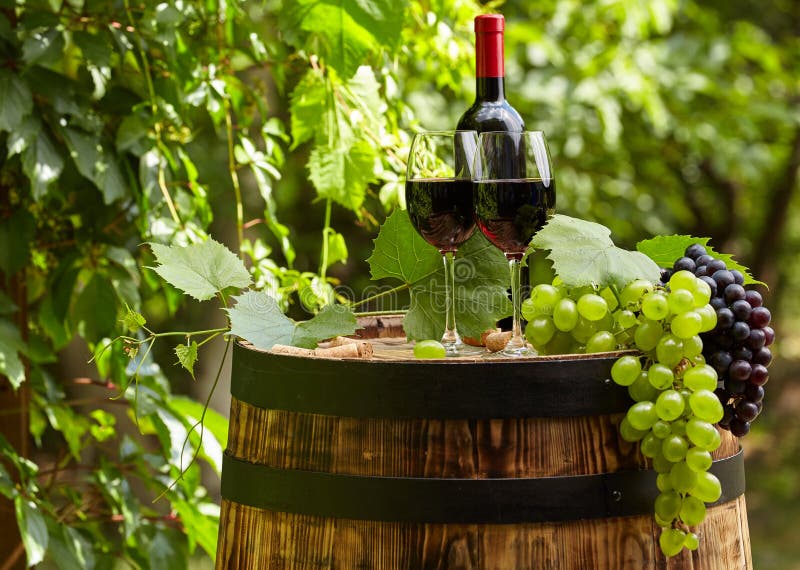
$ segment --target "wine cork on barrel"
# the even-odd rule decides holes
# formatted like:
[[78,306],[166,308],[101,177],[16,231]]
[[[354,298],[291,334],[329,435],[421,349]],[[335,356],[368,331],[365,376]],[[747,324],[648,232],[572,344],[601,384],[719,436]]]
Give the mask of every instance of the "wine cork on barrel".
[[273,353],[307,357],[328,358],[349,358],[372,359],[374,350],[372,343],[344,337],[337,337],[321,344],[317,349],[308,349],[279,344],[275,345],[271,349]]

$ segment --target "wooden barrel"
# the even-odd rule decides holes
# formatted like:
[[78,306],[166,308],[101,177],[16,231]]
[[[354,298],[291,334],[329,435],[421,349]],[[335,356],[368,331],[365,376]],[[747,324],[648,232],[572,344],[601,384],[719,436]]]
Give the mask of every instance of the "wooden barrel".
[[617,425],[630,403],[626,391],[609,381],[613,355],[521,360],[451,359],[444,361],[416,361],[388,341],[377,345],[373,360],[333,360],[273,354],[238,345],[234,349],[230,430],[222,477],[222,508],[216,569],[529,570],[650,569],[740,570],[752,568],[745,503],[742,456],[737,440],[725,431],[712,469],[723,482],[723,498],[708,509],[707,519],[696,530],[700,538],[700,550],[666,560],[658,546],[659,527],[654,523],[655,472],[647,469],[636,447],[620,439]]

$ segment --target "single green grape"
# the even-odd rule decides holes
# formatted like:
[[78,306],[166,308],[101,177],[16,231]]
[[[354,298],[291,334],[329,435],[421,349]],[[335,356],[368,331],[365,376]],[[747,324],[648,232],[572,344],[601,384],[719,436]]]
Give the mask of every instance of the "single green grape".
[[682,436],[686,434],[686,427],[687,421],[683,419],[679,419],[674,421],[670,424],[671,433]]
[[702,472],[706,471],[711,467],[713,460],[710,452],[704,449],[697,447],[692,447],[687,451],[685,460],[688,466],[695,472]]
[[662,474],[669,474],[675,464],[667,459],[661,454],[652,458],[652,462],[653,468],[657,473]]
[[611,375],[614,382],[622,386],[629,386],[635,382],[642,370],[640,359],[631,355],[625,355],[616,360],[612,366],[611,371]]
[[586,353],[592,353],[607,352],[615,350],[617,347],[615,335],[608,331],[598,331],[586,342]]
[[566,298],[561,298],[556,304],[553,311],[553,319],[555,327],[562,332],[570,332],[577,324],[579,315],[577,309],[576,303],[570,299]]
[[702,420],[698,418],[692,418],[686,422],[686,434],[691,442],[695,445],[708,451],[713,451],[719,446],[721,439],[719,433],[711,423]]
[[673,520],[678,517],[681,509],[682,499],[680,495],[672,489],[671,491],[662,492],[657,496],[654,505],[655,514],[665,520]]
[[699,538],[697,534],[693,533],[686,533],[684,541],[684,545],[688,550],[693,551],[697,550],[699,547]]
[[654,435],[651,431],[642,438],[640,445],[640,451],[645,457],[652,458],[661,453],[662,451],[662,441]]
[[684,373],[683,378],[684,386],[692,391],[703,390],[713,391],[717,388],[718,376],[714,368],[708,365],[701,365],[689,368]]
[[692,293],[685,289],[673,289],[668,296],[668,304],[671,313],[677,315],[692,310],[694,307],[694,299]]
[[699,314],[701,318],[701,327],[700,332],[708,332],[714,329],[717,324],[717,313],[711,305],[705,305],[699,308],[695,308],[695,312]]
[[656,348],[656,356],[658,361],[670,368],[674,368],[683,358],[683,342],[670,333],[661,337],[658,342]]
[[620,304],[623,308],[628,309],[638,306],[641,299],[645,294],[653,290],[654,285],[649,281],[638,279],[628,283],[623,289],[620,294]]
[[648,378],[652,386],[659,390],[664,390],[672,387],[675,379],[672,369],[660,363],[655,363],[648,369]]
[[536,310],[530,298],[523,300],[520,308],[522,317],[524,319],[527,321],[531,321],[537,317],[539,313]]
[[716,423],[722,419],[724,411],[718,397],[710,390],[701,389],[692,393],[689,400],[690,406],[695,415],[700,419],[712,423]]
[[689,526],[694,526],[700,524],[704,519],[706,515],[706,507],[704,503],[696,497],[690,496],[686,496],[683,500],[679,516],[684,523]]
[[580,315],[591,321],[597,321],[604,317],[608,311],[608,305],[605,299],[602,296],[592,293],[582,295],[577,301],[577,308]]
[[654,402],[658,395],[659,391],[652,387],[648,379],[649,375],[647,370],[643,370],[637,379],[632,385],[628,386],[628,392],[631,398],[632,399],[637,402],[646,401]]
[[546,315],[535,317],[528,322],[525,329],[526,338],[533,344],[537,346],[541,346],[547,344],[553,337],[556,331],[555,326],[551,317]]
[[659,491],[663,493],[673,490],[672,483],[669,474],[665,473],[661,473],[657,475],[656,484]]
[[558,354],[568,354],[573,352],[572,348],[573,340],[570,334],[559,331],[553,337],[545,346],[544,349],[543,354],[553,355]]
[[685,357],[691,360],[702,355],[703,346],[703,342],[699,335],[695,335],[691,337],[683,340],[683,353]]
[[655,404],[651,401],[640,401],[630,407],[626,415],[627,418],[632,427],[639,430],[649,430],[658,419],[655,408]]
[[539,284],[532,289],[529,299],[532,306],[538,314],[552,315],[556,304],[563,296],[561,291],[556,287],[546,284]]
[[691,291],[695,288],[697,279],[695,275],[691,272],[686,270],[682,270],[674,273],[671,277],[668,284],[671,291],[673,291],[680,289]]
[[627,418],[622,418],[619,428],[619,433],[623,440],[632,443],[638,442],[648,433],[647,430],[640,430],[633,428]]
[[666,295],[660,291],[655,291],[644,295],[642,302],[642,312],[647,319],[654,320],[661,320],[668,316],[669,312],[669,307]]
[[671,330],[674,335],[682,339],[688,339],[698,334],[702,327],[702,317],[695,311],[691,310],[686,312],[676,315],[671,322]]
[[659,418],[662,420],[669,422],[678,418],[683,414],[685,407],[684,399],[679,392],[671,389],[662,392],[658,397],[655,403],[655,408]]
[[667,437],[672,434],[670,424],[659,419],[651,428],[652,433],[658,438],[663,439]]
[[598,331],[597,324],[579,315],[578,321],[570,333],[577,342],[581,344],[584,344]]
[[638,320],[634,312],[626,309],[614,312],[614,318],[616,322],[620,329],[626,330],[632,327],[638,323]]
[[701,279],[695,279],[695,286],[691,291],[693,295],[694,303],[694,308],[699,308],[704,306],[709,303],[712,292],[710,286],[706,282]]
[[688,448],[688,444],[685,439],[686,438],[676,435],[671,435],[666,438],[663,441],[661,450],[664,457],[672,462],[678,462],[685,459]]
[[435,340],[424,340],[416,343],[414,347],[414,356],[419,359],[438,359],[446,357],[446,349],[441,343]]
[[645,320],[636,329],[634,335],[634,340],[637,348],[644,352],[648,352],[656,347],[663,334],[663,328],[660,322]]
[[662,531],[659,540],[659,545],[664,555],[668,557],[674,556],[680,553],[683,548],[685,539],[685,532],[681,530],[673,528],[667,528]]
[[674,464],[670,472],[670,476],[674,489],[681,493],[688,493],[694,489],[698,481],[698,473],[697,473],[689,468],[685,461],[680,461],[675,463]]
[[722,491],[720,482],[715,475],[709,472],[697,473],[697,479],[696,484],[689,494],[706,503],[715,503],[721,496]]

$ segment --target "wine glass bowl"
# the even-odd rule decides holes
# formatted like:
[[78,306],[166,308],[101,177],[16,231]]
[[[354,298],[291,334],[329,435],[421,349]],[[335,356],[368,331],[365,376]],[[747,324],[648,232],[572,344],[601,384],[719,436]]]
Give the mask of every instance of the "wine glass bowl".
[[424,240],[438,249],[443,257],[445,276],[445,331],[441,341],[448,356],[457,356],[467,351],[457,331],[455,319],[454,274],[454,257],[459,246],[472,236],[475,228],[473,209],[473,182],[478,140],[476,131],[420,132],[414,136],[410,150],[405,187],[406,206],[411,223]]
[[503,252],[509,261],[511,278],[512,300],[514,312],[511,339],[503,352],[504,356],[532,356],[536,354],[527,344],[521,333],[520,318],[520,263],[534,234],[543,226],[555,210],[556,190],[550,157],[544,134],[540,131],[520,132],[484,132],[479,135],[479,151],[476,155],[475,180],[473,194],[475,218],[479,228],[489,241]]

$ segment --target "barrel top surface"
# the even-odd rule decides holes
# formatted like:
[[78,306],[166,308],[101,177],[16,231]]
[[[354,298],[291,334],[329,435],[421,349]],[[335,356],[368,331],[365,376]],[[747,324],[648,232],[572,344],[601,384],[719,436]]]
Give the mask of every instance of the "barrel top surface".
[[234,397],[261,408],[354,417],[426,418],[437,419],[495,419],[521,417],[554,417],[611,414],[625,412],[631,402],[626,390],[610,381],[610,368],[621,352],[590,355],[544,356],[522,359],[506,359],[481,355],[435,360],[415,360],[410,346],[404,339],[377,339],[373,341],[374,357],[370,359],[331,359],[275,354],[238,343],[234,350],[231,392]]

